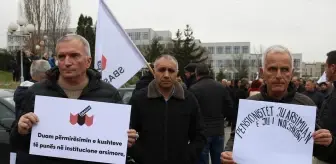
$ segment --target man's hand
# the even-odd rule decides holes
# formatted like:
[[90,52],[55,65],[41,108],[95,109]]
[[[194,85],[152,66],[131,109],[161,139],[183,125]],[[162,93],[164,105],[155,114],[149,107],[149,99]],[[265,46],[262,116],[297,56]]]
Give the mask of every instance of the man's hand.
[[313,133],[314,143],[319,145],[328,146],[331,144],[332,140],[332,135],[329,130],[325,129],[321,129],[319,130],[318,130]]
[[128,133],[128,147],[132,147],[138,137],[138,136],[137,132],[133,129],[129,129],[127,133]]
[[222,152],[221,155],[221,163],[224,164],[236,164],[233,160],[232,156],[232,152],[231,152],[225,151],[227,152]]
[[39,122],[38,118],[34,113],[30,112],[30,113],[25,114],[20,117],[18,124],[18,133],[22,135],[25,135],[29,133],[29,131],[32,127],[32,126],[38,122]]

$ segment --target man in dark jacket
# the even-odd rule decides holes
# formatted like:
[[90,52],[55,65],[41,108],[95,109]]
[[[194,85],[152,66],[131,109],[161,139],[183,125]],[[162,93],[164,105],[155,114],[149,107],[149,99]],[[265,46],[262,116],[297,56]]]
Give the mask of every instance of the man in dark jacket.
[[[278,102],[283,103],[312,106],[315,106],[314,102],[308,97],[302,94],[296,92],[295,86],[290,82],[292,77],[293,71],[293,65],[292,56],[288,49],[284,47],[280,46],[273,46],[266,49],[265,54],[263,58],[263,67],[262,71],[263,77],[265,84],[261,89],[261,93],[250,97],[247,99],[258,101]],[[333,139],[331,134],[328,130],[324,129],[319,129],[313,133],[313,136],[315,145],[320,145],[326,148],[332,147],[336,146],[332,143]],[[234,143],[235,131],[233,131],[229,140],[225,148],[225,152],[223,152],[221,156],[221,160],[223,164],[234,164],[232,156],[232,152]],[[292,164],[295,161],[291,161]]]
[[[13,149],[29,153],[30,141],[31,136],[30,131],[34,124],[43,124],[44,122],[38,122],[38,116],[34,112],[34,101],[36,95],[56,97],[105,102],[112,103],[119,103],[121,99],[117,90],[112,86],[102,81],[100,73],[94,70],[89,69],[91,62],[90,48],[88,41],[84,38],[78,35],[71,34],[63,37],[57,41],[56,49],[59,66],[54,68],[47,73],[47,80],[36,83],[28,89],[23,103],[23,113],[11,133],[10,141]],[[31,164],[35,163],[58,164],[72,164],[95,163],[68,159],[39,156],[33,156],[33,155],[28,158],[17,158],[17,164]],[[136,134],[135,130],[130,130],[128,133],[129,141],[128,146],[130,147],[135,142]],[[106,131],[108,133],[112,132]]]
[[[336,137],[336,123],[335,119],[336,113],[336,89],[334,88],[333,89],[329,95],[328,95],[323,103],[321,108],[318,112],[318,124],[322,127],[327,129],[330,130],[334,137],[335,135]],[[314,155],[318,160],[322,161],[327,164],[332,164],[336,163],[336,159],[335,152],[336,154],[336,149],[334,146],[333,151],[329,151],[331,146],[327,148],[322,146],[319,146],[314,149]],[[336,85],[336,51],[332,51],[327,54],[326,66],[326,74],[327,80],[334,83],[334,87]],[[333,143],[335,146],[335,142],[333,139]]]
[[15,110],[16,118],[18,120],[21,113],[23,108],[22,103],[24,99],[27,89],[35,83],[41,81],[46,78],[46,73],[50,68],[50,66],[48,62],[44,60],[37,60],[33,62],[30,69],[30,74],[32,78],[31,80],[22,82],[17,88],[14,93]]
[[313,100],[313,101],[318,108],[319,109],[320,109],[324,100],[324,95],[321,93],[317,91],[316,91],[315,87],[315,83],[311,80],[307,80],[306,83],[305,88],[305,92],[302,93],[307,96]]
[[[134,93],[134,92],[139,90],[143,88],[146,88],[153,79],[154,81],[154,77],[152,73],[151,74],[151,70],[150,72],[149,70],[144,73],[144,74],[136,83],[135,90],[134,88],[133,95]],[[153,64],[150,64],[150,65],[152,69],[154,68]]]
[[187,87],[188,90],[192,85],[196,83],[197,81],[195,73],[196,65],[198,64],[194,63],[189,63],[186,67],[185,65],[184,71],[185,69],[185,84]]
[[198,160],[206,140],[203,131],[203,125],[197,100],[193,94],[188,91],[183,89],[181,85],[176,81],[178,70],[178,64],[175,58],[169,55],[163,55],[156,59],[154,63],[155,80],[150,83],[148,87],[136,92],[132,97],[130,104],[132,105],[131,118],[131,127],[139,132],[139,137],[134,146],[128,150],[129,155],[133,157],[135,161],[141,164],[195,164]]
[[295,75],[292,79],[292,81],[297,91],[297,92],[302,93],[305,91],[305,87],[301,84],[304,82],[300,82],[302,81],[296,76]]
[[207,143],[204,147],[199,164],[209,164],[209,151],[211,158],[211,164],[220,164],[220,155],[224,148],[224,118],[232,119],[231,118],[233,111],[233,103],[228,91],[225,86],[211,78],[209,75],[210,72],[208,66],[204,64],[198,64],[195,71],[196,77],[198,81],[189,89],[196,97],[199,103],[202,115],[204,119],[205,129],[205,135],[207,138]]

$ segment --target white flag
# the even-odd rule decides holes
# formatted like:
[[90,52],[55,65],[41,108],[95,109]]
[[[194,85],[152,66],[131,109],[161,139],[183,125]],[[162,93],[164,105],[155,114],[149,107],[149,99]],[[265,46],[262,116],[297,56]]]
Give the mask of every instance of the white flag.
[[326,82],[327,80],[325,71],[323,74],[317,82],[319,84],[323,82]]
[[146,63],[145,59],[124,30],[113,15],[104,1],[100,0],[99,3],[98,17],[96,29],[96,36],[95,59],[96,59],[95,66],[97,70],[101,71],[103,80],[113,85],[114,87],[119,88],[124,84],[138,72]]

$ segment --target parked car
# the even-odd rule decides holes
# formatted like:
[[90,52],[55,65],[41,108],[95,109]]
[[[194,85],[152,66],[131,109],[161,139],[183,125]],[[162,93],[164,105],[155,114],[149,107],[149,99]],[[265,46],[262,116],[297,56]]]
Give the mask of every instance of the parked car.
[[11,151],[9,141],[10,133],[12,125],[15,119],[15,104],[13,100],[14,91],[12,90],[2,90],[4,89],[0,90],[0,159],[1,163],[5,163],[3,164],[9,163],[10,151]]
[[128,104],[132,96],[134,88],[119,88],[118,90],[120,95],[122,99],[122,101],[124,104]]

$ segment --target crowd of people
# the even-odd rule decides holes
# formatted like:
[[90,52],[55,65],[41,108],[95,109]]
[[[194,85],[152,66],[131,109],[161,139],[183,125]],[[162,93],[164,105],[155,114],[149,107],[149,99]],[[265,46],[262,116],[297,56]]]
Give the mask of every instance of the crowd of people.
[[[42,57],[41,57],[38,55],[34,54],[30,51],[28,50],[24,50],[23,52],[22,50],[23,68],[23,73],[24,81],[30,80],[32,78],[30,74],[30,68],[33,62],[40,59],[44,60],[48,62],[51,68],[55,67],[56,66],[56,62],[55,55],[48,56],[50,55],[48,53],[44,53]],[[21,73],[21,51],[18,51],[15,57],[11,59],[10,66],[12,73],[12,77],[13,81],[18,82],[20,81]]]
[[[336,123],[332,117],[336,114],[334,108],[335,90],[329,82],[315,86],[314,82],[309,80],[305,83],[293,75],[293,66],[292,55],[287,48],[280,46],[272,46],[266,50],[263,59],[263,65],[261,71],[262,78],[251,82],[246,79],[217,82],[210,75],[210,71],[207,65],[191,63],[183,68],[178,68],[178,62],[173,55],[163,55],[157,58],[151,66],[153,73],[149,72],[145,73],[137,83],[129,103],[131,107],[130,126],[128,133],[128,144],[127,155],[133,160],[127,160],[127,163],[148,164],[208,164],[210,159],[212,164],[235,164],[232,153],[234,143],[235,127],[238,110],[239,100],[244,99],[311,106],[317,106],[317,115],[316,128],[313,135],[314,141],[314,164],[331,164],[336,162],[336,144],[335,140],[336,132]],[[42,59],[32,63],[30,71],[33,79],[29,85],[21,86],[17,89],[15,99],[17,109],[17,118],[11,133],[11,146],[17,154],[17,164],[45,163],[58,164],[96,163],[85,161],[41,156],[29,155],[30,140],[31,136],[30,132],[33,125],[43,123],[34,112],[34,103],[36,95],[105,102],[112,103],[121,103],[121,98],[117,89],[101,80],[101,74],[96,70],[90,68],[91,62],[90,46],[86,39],[78,35],[71,34],[65,36],[58,40],[56,48],[57,62],[57,67],[50,66]],[[336,50],[328,53],[326,73],[329,81],[336,81]],[[225,119],[230,121],[232,131],[228,142],[224,147],[224,139]],[[178,75],[179,69],[184,69],[185,74],[183,78]],[[106,123],[106,133],[113,133]]]

